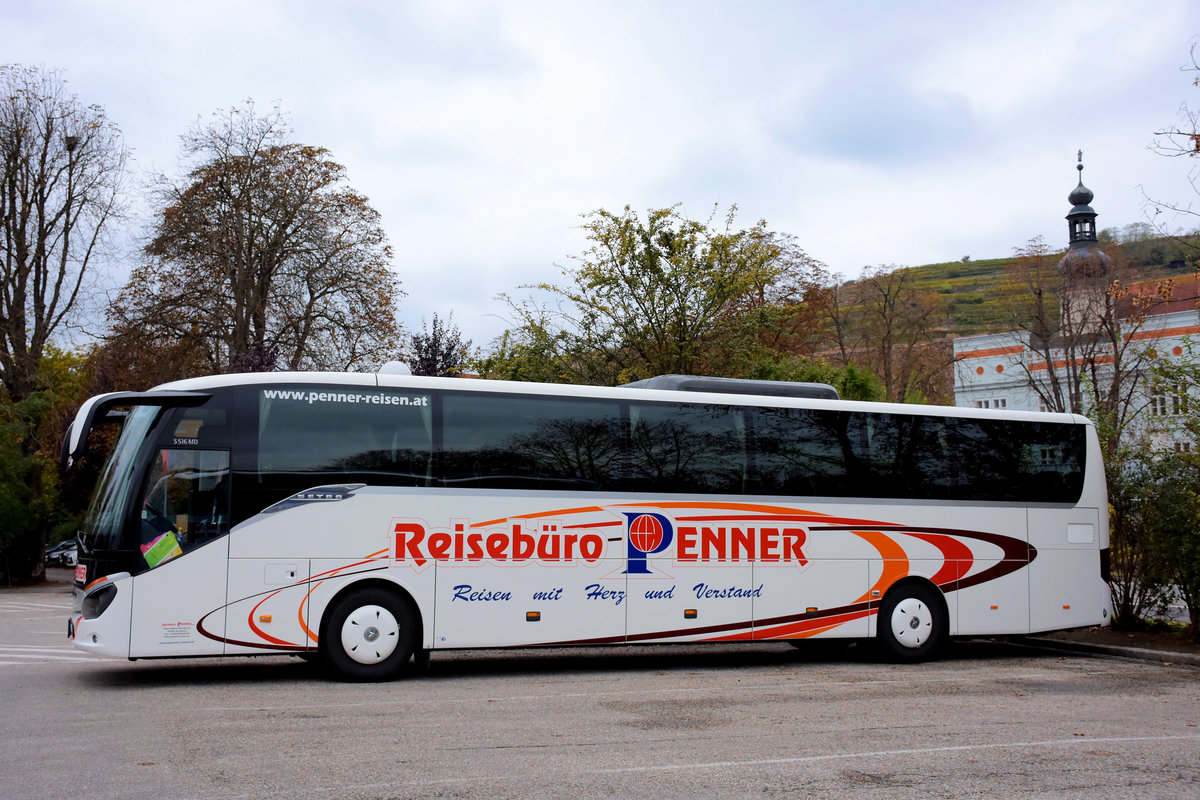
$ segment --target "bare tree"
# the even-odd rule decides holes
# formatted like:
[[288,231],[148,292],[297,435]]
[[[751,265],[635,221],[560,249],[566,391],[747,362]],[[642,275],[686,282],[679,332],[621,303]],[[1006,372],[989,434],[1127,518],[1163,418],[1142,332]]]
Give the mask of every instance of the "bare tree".
[[[1155,199],[1147,196],[1146,202],[1156,229],[1186,251],[1194,267],[1200,265],[1200,256],[1195,239],[1200,223],[1200,211],[1192,202]],[[1149,149],[1163,156],[1175,158],[1200,158],[1200,110],[1194,109],[1185,101],[1179,107],[1178,124],[1166,127],[1156,131]],[[1197,59],[1197,44],[1193,43],[1190,52],[1189,63],[1180,69],[1185,73],[1192,73],[1191,85],[1200,89],[1200,63]],[[1200,166],[1192,166],[1186,175],[1194,196],[1200,197]],[[1160,219],[1175,221],[1182,220],[1188,235],[1180,235]]]
[[1146,287],[1132,287],[1124,259],[1119,249],[1085,251],[1060,270],[1060,259],[1039,236],[1014,252],[1018,256],[1009,271],[1009,283],[1002,291],[1017,333],[1013,335],[1025,354],[1017,363],[1025,382],[1047,410],[1090,414],[1102,428],[1110,454],[1115,451],[1130,421],[1141,411],[1146,398],[1142,383],[1149,374],[1153,350],[1139,334],[1154,308],[1171,299],[1174,284],[1167,279]]
[[855,333],[853,311],[851,304],[849,283],[845,286],[827,273],[822,273],[826,278],[814,291],[812,300],[819,324],[818,332],[823,335],[824,349],[836,350],[836,358],[840,364],[845,365],[850,363],[860,339]]
[[935,293],[920,290],[915,286],[911,269],[892,265],[865,268],[859,280],[826,290],[823,297],[823,315],[832,334],[843,365],[854,362],[874,372],[883,382],[887,401],[903,402],[913,390],[930,400],[946,395],[948,390],[940,378],[952,358],[949,348],[940,343],[945,339],[946,312],[944,304]]
[[346,185],[345,167],[331,160],[326,149],[289,142],[288,122],[278,109],[261,116],[251,104],[217,114],[209,125],[198,125],[183,138],[185,156],[195,163],[182,186],[163,179],[159,195],[161,208],[152,241],[144,248],[149,260],[135,271],[112,311],[114,331],[135,331],[158,343],[189,339],[202,348],[212,371],[283,369],[344,369],[384,362],[400,347],[400,330],[394,305],[402,293],[389,265],[391,253],[377,213],[363,196]]
[[3,238],[3,260],[0,266],[0,367],[3,384],[11,400],[21,401],[37,388],[36,373],[46,348],[78,308],[88,275],[101,245],[118,212],[127,153],[116,126],[107,119],[102,107],[82,105],[57,72],[13,65],[0,67],[0,234]]

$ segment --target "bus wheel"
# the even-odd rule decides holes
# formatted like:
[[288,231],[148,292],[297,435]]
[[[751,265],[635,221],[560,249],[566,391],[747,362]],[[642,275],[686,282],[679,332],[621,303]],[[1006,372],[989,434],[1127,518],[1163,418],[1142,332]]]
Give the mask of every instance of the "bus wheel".
[[407,605],[394,593],[379,587],[369,587],[351,592],[330,607],[319,645],[324,662],[337,676],[354,681],[382,681],[394,679],[415,650],[415,623]]
[[910,662],[927,659],[940,647],[945,637],[945,616],[939,599],[931,588],[918,584],[909,584],[894,589],[886,595],[880,607],[877,623],[878,641],[884,652],[894,660]]

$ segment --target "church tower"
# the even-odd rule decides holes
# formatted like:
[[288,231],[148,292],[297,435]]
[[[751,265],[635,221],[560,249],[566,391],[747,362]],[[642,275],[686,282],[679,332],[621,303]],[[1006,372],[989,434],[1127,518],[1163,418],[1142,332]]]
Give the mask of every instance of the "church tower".
[[1058,264],[1060,276],[1061,334],[1067,337],[1098,332],[1103,322],[1112,312],[1112,300],[1108,292],[1111,276],[1112,261],[1099,247],[1096,226],[1097,213],[1090,205],[1094,195],[1082,182],[1082,151],[1078,155],[1079,183],[1067,198],[1073,206],[1066,217],[1069,228],[1069,248]]

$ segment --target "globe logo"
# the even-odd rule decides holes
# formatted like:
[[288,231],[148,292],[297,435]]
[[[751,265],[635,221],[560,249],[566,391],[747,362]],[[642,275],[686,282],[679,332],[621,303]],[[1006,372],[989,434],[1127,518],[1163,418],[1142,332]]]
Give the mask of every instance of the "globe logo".
[[631,521],[629,528],[629,540],[632,547],[642,553],[648,554],[656,551],[663,543],[664,533],[662,523],[654,516],[647,514],[642,514]]

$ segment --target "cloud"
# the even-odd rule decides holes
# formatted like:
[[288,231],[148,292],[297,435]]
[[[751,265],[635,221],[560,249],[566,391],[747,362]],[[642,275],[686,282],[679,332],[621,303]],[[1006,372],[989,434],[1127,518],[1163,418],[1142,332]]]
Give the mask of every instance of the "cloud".
[[988,127],[976,115],[968,98],[960,94],[920,89],[892,74],[842,70],[827,77],[819,88],[803,99],[790,117],[777,124],[776,133],[783,145],[798,155],[830,157],[869,164],[910,166],[917,163],[940,160],[969,148],[978,150],[984,146]]

